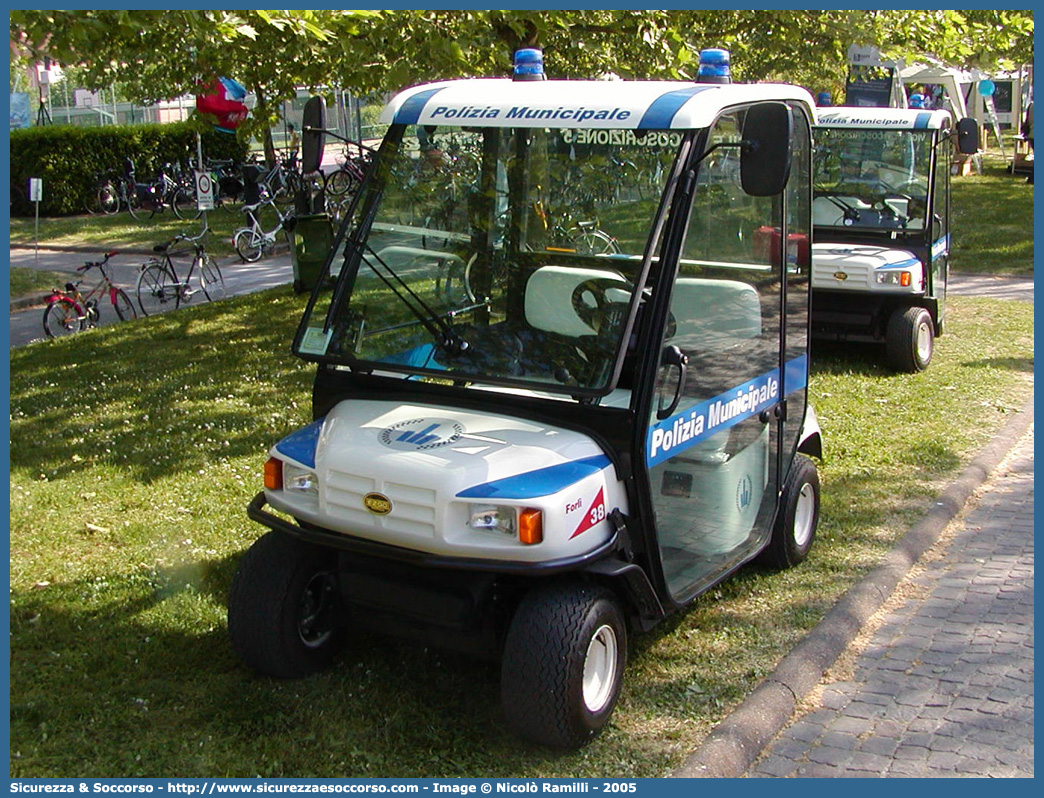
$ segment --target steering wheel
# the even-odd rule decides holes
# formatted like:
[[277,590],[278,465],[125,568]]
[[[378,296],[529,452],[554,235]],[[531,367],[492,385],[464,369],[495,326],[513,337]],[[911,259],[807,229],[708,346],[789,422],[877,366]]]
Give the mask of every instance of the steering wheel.
[[608,278],[593,278],[584,281],[574,288],[571,298],[571,304],[578,317],[598,334],[611,329],[618,325],[624,314],[628,303],[613,298],[608,294],[612,290],[629,294],[630,287],[628,283]]

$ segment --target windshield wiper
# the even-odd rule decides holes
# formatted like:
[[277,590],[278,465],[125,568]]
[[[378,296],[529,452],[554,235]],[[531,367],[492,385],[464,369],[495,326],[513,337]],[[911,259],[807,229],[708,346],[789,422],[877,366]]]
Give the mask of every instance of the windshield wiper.
[[815,190],[843,212],[843,219],[855,222],[860,220],[860,214],[858,209],[848,204],[830,190],[820,185],[816,185]]
[[364,246],[372,258],[371,267],[374,273],[404,304],[432,336],[440,349],[451,357],[456,357],[469,349],[469,343],[458,334],[444,317],[433,310],[377,253],[368,243]]

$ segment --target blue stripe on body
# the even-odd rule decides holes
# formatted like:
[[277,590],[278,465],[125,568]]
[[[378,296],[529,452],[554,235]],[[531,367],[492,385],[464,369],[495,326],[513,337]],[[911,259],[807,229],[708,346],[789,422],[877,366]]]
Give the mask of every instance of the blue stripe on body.
[[678,111],[691,97],[700,92],[707,90],[712,86],[693,86],[672,91],[662,95],[652,102],[645,112],[636,129],[669,129],[673,119]]
[[474,486],[455,494],[459,498],[477,498],[521,500],[535,498],[554,494],[590,475],[597,473],[611,465],[609,458],[603,454],[540,469]]
[[419,92],[406,100],[396,113],[393,122],[397,124],[416,124],[418,121],[423,110],[429,99],[439,92],[445,87],[440,87]]
[[277,443],[275,448],[279,452],[310,468],[315,468],[315,454],[318,438],[326,417],[324,417],[292,433]]
[[921,113],[917,115],[914,124],[914,129],[927,129],[931,118],[931,113]]

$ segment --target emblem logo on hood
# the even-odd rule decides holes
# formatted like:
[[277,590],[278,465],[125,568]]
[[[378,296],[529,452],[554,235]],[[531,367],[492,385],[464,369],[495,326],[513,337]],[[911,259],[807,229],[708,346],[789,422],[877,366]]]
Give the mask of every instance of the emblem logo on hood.
[[386,515],[391,512],[392,508],[391,500],[387,497],[380,493],[372,492],[364,496],[363,501],[364,506],[371,512],[377,515]]
[[410,451],[423,451],[441,447],[452,443],[461,438],[465,431],[464,427],[459,422],[442,418],[419,418],[399,422],[379,432],[379,439],[382,444],[394,449]]

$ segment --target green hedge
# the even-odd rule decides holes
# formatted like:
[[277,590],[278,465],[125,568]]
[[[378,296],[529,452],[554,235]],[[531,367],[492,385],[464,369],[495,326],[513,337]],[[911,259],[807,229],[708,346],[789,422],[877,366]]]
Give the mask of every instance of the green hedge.
[[[26,198],[29,178],[43,178],[43,197],[40,207],[40,215],[53,216],[83,213],[93,195],[99,175],[110,172],[122,175],[124,158],[128,156],[134,159],[137,179],[143,181],[152,179],[164,163],[195,162],[197,122],[188,121],[176,123],[88,127],[65,125],[50,125],[10,131],[11,215],[26,215],[33,211]],[[201,132],[204,158],[231,158],[241,161],[247,157],[247,147],[237,136],[210,129]]]

